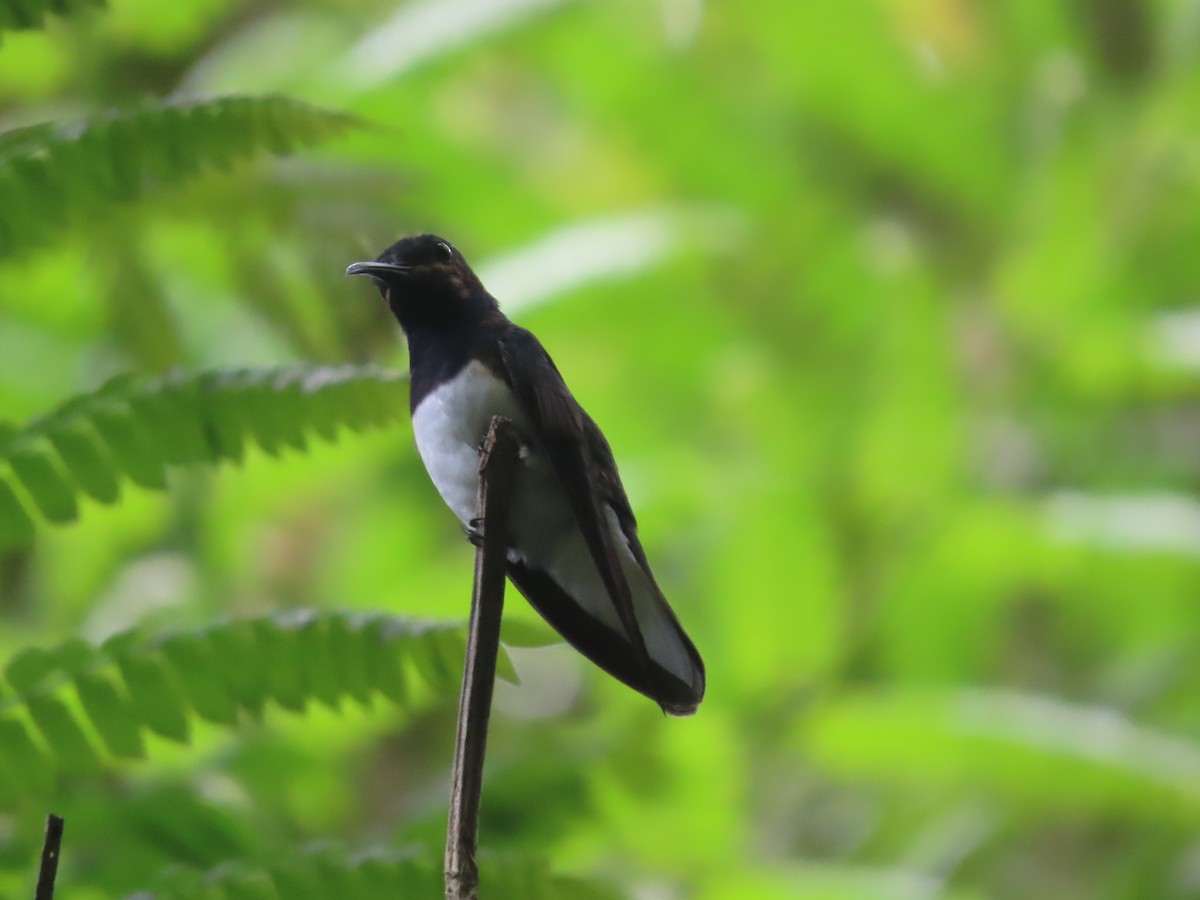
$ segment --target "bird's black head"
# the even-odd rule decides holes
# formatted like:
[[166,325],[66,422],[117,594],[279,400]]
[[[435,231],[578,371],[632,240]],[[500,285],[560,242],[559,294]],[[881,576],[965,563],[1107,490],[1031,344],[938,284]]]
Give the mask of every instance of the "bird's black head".
[[369,275],[406,332],[412,327],[425,325],[447,327],[470,323],[495,312],[498,307],[460,253],[448,242],[431,233],[402,239],[384,250],[375,261],[354,263],[346,269],[347,275]]

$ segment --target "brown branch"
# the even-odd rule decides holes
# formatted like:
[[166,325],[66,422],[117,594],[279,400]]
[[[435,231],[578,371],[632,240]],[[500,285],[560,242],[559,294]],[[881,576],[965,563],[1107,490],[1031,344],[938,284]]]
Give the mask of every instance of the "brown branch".
[[482,537],[476,548],[474,583],[463,684],[460,696],[445,861],[445,900],[477,900],[479,877],[476,855],[484,760],[497,657],[504,598],[507,538],[505,527],[516,471],[518,444],[510,421],[501,417],[493,417],[481,454],[478,505]]
[[57,870],[59,861],[64,824],[64,819],[54,814],[49,814],[47,818],[45,836],[35,896],[35,900],[53,900]]

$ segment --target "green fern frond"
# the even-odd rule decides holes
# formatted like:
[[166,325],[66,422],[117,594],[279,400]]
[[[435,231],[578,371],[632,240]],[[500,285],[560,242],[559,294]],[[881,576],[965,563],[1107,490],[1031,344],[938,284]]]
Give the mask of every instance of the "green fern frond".
[[453,693],[460,677],[465,650],[462,626],[455,624],[431,624],[394,617],[340,612],[295,611],[261,618],[230,622],[202,629],[152,637],[136,630],[119,634],[96,647],[76,638],[52,649],[28,648],[9,661],[0,684],[0,757],[20,778],[0,781],[0,808],[10,807],[21,793],[45,797],[59,772],[97,772],[109,758],[141,759],[146,731],[187,744],[193,715],[223,726],[234,726],[244,716],[259,717],[268,702],[298,713],[314,700],[336,709],[348,698],[366,705],[378,694],[406,708],[414,674],[437,693]]
[[[325,900],[332,897],[367,897],[426,898],[443,896],[442,855],[440,849],[424,848],[405,854],[385,853],[351,854],[333,847],[320,847],[263,869],[235,863],[201,874],[174,868],[154,890],[139,893],[126,900],[239,900],[248,896],[265,900]],[[552,874],[544,860],[513,856],[492,856],[484,853],[480,860],[482,889],[489,898],[516,900],[551,900],[568,897],[578,900],[613,900],[620,895],[603,883]]]
[[7,30],[26,30],[44,27],[46,16],[52,13],[63,17],[72,15],[82,10],[106,6],[106,0],[0,0],[0,32]]
[[349,115],[278,96],[232,96],[203,101],[181,102],[111,113],[81,124],[68,126],[38,125],[0,134],[0,257],[52,240],[63,227],[78,221],[96,220],[114,205],[135,200],[151,189],[182,183],[209,168],[225,168],[264,151],[282,155],[340,134],[359,122]]
[[332,442],[340,425],[357,430],[384,425],[405,416],[407,401],[403,376],[371,367],[298,366],[282,369],[216,371],[194,375],[173,375],[158,379],[119,376],[94,393],[77,396],[22,429],[0,423],[0,546],[30,543],[35,533],[31,507],[50,523],[66,523],[76,519],[80,494],[109,505],[119,499],[121,482],[128,480],[146,488],[164,489],[166,467],[242,460],[246,443],[252,441],[274,456],[287,446],[303,451],[312,433]]

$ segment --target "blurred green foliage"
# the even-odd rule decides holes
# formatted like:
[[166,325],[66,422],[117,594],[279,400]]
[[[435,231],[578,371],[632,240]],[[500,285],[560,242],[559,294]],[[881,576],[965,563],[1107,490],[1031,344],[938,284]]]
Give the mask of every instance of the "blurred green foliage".
[[483,812],[484,896],[723,898],[1180,898],[1200,896],[1200,307],[1200,8],[1194,0],[857,0],[844,4],[758,0],[535,0],[59,2],[0,0],[0,421],[0,821],[0,897],[30,897],[46,811],[67,819],[60,891],[72,897],[431,896],[436,893],[471,550],[422,473],[404,414],[403,341],[371,289],[340,274],[403,234],[432,229],[459,245],[513,317],[536,331],[614,446],[659,580],[708,662],[710,693],[695,718],[675,721],[544,637],[514,594],[507,636],[520,685],[499,686]]

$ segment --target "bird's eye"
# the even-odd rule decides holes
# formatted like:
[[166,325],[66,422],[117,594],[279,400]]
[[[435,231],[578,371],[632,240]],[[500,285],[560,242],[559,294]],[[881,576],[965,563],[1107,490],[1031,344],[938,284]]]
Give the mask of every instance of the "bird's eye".
[[453,250],[446,242],[438,242],[436,249],[439,257],[444,260],[448,261],[453,259]]

